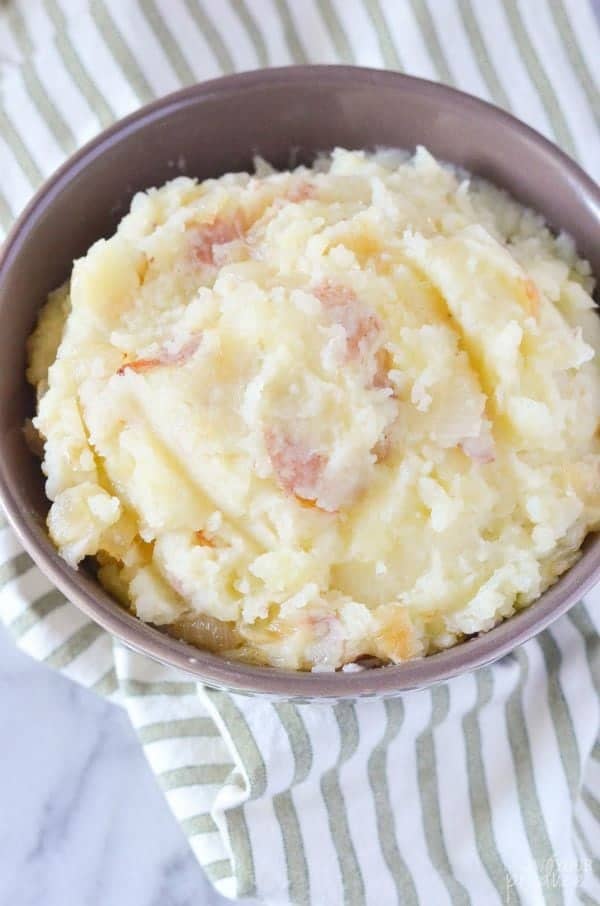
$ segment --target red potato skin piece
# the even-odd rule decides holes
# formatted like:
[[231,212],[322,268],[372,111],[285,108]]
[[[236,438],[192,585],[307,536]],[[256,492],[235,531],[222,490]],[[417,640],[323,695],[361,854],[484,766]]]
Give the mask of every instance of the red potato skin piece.
[[313,294],[319,299],[328,315],[333,322],[342,325],[346,334],[347,354],[349,360],[356,360],[361,354],[361,346],[366,342],[373,341],[381,329],[381,323],[379,319],[374,313],[362,310],[362,306],[353,290],[345,286],[325,280],[312,290]]
[[[327,464],[327,458],[322,454],[310,451],[297,442],[275,430],[270,429],[265,432],[265,441],[268,454],[279,484],[287,493],[295,497],[301,505],[311,508],[322,509],[316,502],[317,494],[317,484]],[[313,488],[315,496],[311,495]]]
[[[373,312],[362,312],[359,301],[353,290],[340,284],[335,284],[330,281],[325,281],[313,290],[313,294],[317,297],[335,322],[341,324],[346,333],[347,355],[349,361],[358,359],[362,352],[361,346],[376,339],[382,328],[380,320]],[[389,378],[389,371],[393,363],[392,357],[387,349],[381,347],[375,352],[376,368],[372,383],[373,388],[394,390]],[[391,439],[387,434],[378,441],[373,450],[378,463],[385,460],[391,451]]]
[[301,182],[290,189],[287,193],[287,198],[290,202],[299,203],[306,200],[310,200],[315,198],[317,194],[315,186],[308,182]]
[[223,245],[243,237],[244,231],[240,215],[236,214],[231,220],[218,217],[211,223],[190,226],[190,246],[192,255],[195,261],[204,266],[215,266],[214,250],[215,246]]
[[159,366],[163,363],[159,358],[146,358],[132,361],[124,364],[115,372],[120,376],[124,375],[127,371],[131,371],[135,373],[143,373]]
[[116,371],[117,375],[122,375],[129,371],[136,373],[144,373],[159,367],[169,365],[183,365],[192,357],[198,348],[203,336],[199,333],[193,337],[178,351],[174,353],[170,353],[166,351],[160,353],[155,357],[138,359],[124,364]]

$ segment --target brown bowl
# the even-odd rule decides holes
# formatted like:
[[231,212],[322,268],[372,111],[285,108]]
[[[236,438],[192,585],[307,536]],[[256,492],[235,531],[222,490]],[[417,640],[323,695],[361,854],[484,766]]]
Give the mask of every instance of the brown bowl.
[[244,665],[172,639],[119,607],[84,569],[73,570],[58,556],[44,528],[47,510],[40,465],[26,447],[21,426],[33,410],[33,397],[25,382],[25,342],[47,293],[68,278],[73,259],[82,255],[97,238],[111,234],[137,190],[161,184],[181,171],[200,179],[250,167],[257,151],[278,167],[311,160],[317,152],[337,145],[352,148],[427,146],[435,155],[488,179],[546,216],[550,224],[571,234],[596,273],[600,273],[600,191],[581,169],[542,136],[495,107],[444,86],[394,73],[341,66],[306,66],[243,73],[194,86],[155,102],[116,124],[80,150],[45,183],[18,221],[7,240],[0,263],[0,499],[22,543],[45,574],[79,608],[130,647],[191,674],[207,683],[236,690],[310,699],[387,695],[437,682],[496,660],[546,627],[569,608],[600,576],[600,536],[588,537],[581,559],[530,607],[489,632],[429,658],[352,673],[302,673]]

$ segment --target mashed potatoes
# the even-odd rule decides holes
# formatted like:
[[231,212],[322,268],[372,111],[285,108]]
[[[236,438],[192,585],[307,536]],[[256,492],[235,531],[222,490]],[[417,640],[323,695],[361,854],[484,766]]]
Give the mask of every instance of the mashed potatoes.
[[412,159],[398,152],[336,152],[311,168],[279,173],[258,160],[255,175],[233,174],[200,183],[184,177],[136,196],[113,238],[98,241],[74,266],[69,285],[52,293],[30,342],[29,380],[38,388],[36,427],[43,439],[50,536],[71,566],[93,554],[101,583],[141,618],[193,642],[246,660],[298,669],[331,669],[369,655],[392,663],[433,652],[491,627],[532,601],[573,563],[586,533],[600,525],[599,373],[600,324],[591,299],[592,277],[566,236],[552,237],[542,219],[493,188],[439,164],[421,147]]

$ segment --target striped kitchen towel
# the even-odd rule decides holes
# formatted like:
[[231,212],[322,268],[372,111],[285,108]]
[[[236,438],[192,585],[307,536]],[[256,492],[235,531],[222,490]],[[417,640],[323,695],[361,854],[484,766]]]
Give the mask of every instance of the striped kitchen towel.
[[[127,709],[160,785],[208,876],[226,896],[254,896],[264,903],[327,906],[371,904],[600,904],[600,595],[597,591],[548,630],[497,664],[427,691],[413,692],[391,700],[319,705],[267,701],[203,688],[187,677],[127,651],[86,618],[47,583],[2,520],[0,527],[0,614],[23,649],[89,687],[118,699]],[[5,231],[39,184],[72,151],[106,125],[145,102],[186,84],[232,71],[297,62],[342,62],[390,68],[449,83],[507,108],[558,143],[595,177],[600,177],[599,113],[600,35],[589,0],[0,0],[0,225]]]

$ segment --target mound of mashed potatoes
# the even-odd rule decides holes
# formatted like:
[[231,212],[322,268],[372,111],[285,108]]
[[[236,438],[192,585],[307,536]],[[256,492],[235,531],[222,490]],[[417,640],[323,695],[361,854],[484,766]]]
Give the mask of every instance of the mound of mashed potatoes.
[[285,668],[328,670],[368,658],[394,663],[436,652],[491,627],[533,601],[575,561],[586,533],[600,526],[599,350],[600,324],[592,299],[593,278],[566,235],[554,237],[542,219],[498,190],[442,164],[421,147],[415,154],[337,150],[311,167],[278,173],[258,159],[255,174],[237,173],[199,183],[184,176],[136,196],[113,237],[99,241],[74,265],[70,282],[50,295],[30,340],[28,379],[37,388],[38,404],[34,425],[43,439],[50,536],[69,565],[93,555],[101,583],[142,620],[226,656]]

